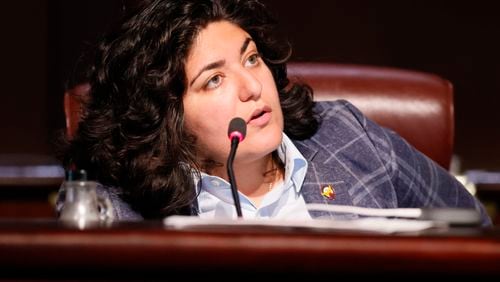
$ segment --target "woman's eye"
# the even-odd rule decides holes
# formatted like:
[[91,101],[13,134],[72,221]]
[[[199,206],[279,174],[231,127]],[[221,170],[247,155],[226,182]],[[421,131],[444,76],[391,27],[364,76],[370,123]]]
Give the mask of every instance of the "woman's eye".
[[222,77],[220,75],[216,75],[211,78],[210,78],[206,84],[205,88],[209,89],[213,89],[217,88],[220,84],[222,80]]
[[246,66],[253,66],[258,64],[259,54],[251,54],[253,55],[249,56],[246,62]]

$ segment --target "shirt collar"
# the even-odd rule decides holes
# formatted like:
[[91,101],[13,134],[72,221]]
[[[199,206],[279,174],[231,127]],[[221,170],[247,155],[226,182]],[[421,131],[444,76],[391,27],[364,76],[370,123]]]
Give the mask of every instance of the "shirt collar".
[[[296,192],[299,193],[304,180],[308,165],[306,160],[287,135],[283,133],[282,143],[278,146],[277,151],[279,157],[285,166],[285,170],[284,183],[288,183],[292,182]],[[214,180],[218,180],[218,183],[230,185],[227,181],[219,177],[210,175],[204,172],[200,172],[201,178],[197,177],[196,173],[193,172],[193,176],[197,193],[199,193],[202,185],[206,188],[213,186]]]
[[293,183],[297,193],[299,193],[303,183],[307,169],[308,164],[306,160],[287,135],[283,133],[282,141],[280,145],[277,149],[278,156],[281,159],[285,166],[285,170],[284,183],[294,182]]

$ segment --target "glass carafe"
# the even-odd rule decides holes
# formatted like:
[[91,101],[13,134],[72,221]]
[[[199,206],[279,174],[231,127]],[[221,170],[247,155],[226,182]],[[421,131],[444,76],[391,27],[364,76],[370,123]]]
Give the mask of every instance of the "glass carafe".
[[73,172],[68,173],[67,179],[64,183],[65,199],[60,215],[60,220],[68,224],[77,226],[78,228],[82,228],[110,223],[114,217],[112,205],[109,198],[99,197],[96,190],[97,182],[87,180],[86,171],[80,170],[77,177],[74,176],[77,175]]

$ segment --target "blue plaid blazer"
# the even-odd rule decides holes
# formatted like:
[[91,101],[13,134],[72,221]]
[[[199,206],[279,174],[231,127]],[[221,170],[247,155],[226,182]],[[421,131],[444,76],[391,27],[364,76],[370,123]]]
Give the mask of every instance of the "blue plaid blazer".
[[[483,225],[490,225],[491,221],[481,203],[472,195],[447,171],[413,147],[395,132],[380,126],[364,116],[356,107],[344,100],[330,102],[321,102],[316,104],[316,111],[322,117],[323,121],[317,133],[309,140],[293,142],[309,163],[308,171],[302,190],[306,203],[316,203],[346,205],[375,208],[438,207],[455,207],[474,208],[481,213]],[[322,212],[311,212],[312,217],[356,217],[356,215],[351,215]],[[331,184],[335,191],[335,199],[329,199],[321,195],[321,188]]]
[[[491,221],[481,203],[472,195],[449,173],[430,159],[418,151],[394,132],[378,125],[364,116],[355,106],[344,100],[316,103],[315,110],[323,118],[319,130],[310,139],[293,142],[309,163],[302,191],[306,203],[318,203],[336,205],[350,205],[374,208],[421,207],[463,207],[474,208],[481,212],[483,225],[491,225]],[[116,217],[120,220],[142,220],[140,214],[132,210],[129,205],[119,197],[120,188],[99,186],[98,193],[109,198],[114,206]],[[326,217],[335,218],[354,218],[358,215],[341,213],[310,211],[312,218]],[[322,188],[329,185],[334,189],[335,197],[327,198],[322,195]],[[197,207],[193,207],[194,215]]]

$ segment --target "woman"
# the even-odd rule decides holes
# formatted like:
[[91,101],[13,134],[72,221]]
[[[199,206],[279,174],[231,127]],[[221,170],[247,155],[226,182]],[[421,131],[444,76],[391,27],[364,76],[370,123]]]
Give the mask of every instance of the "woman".
[[245,218],[262,217],[303,219],[323,217],[342,218],[356,215],[327,212],[314,212],[307,209],[308,202],[381,208],[432,206],[467,207],[474,208],[481,212],[483,224],[488,225],[490,221],[481,204],[448,173],[408,144],[396,134],[373,123],[347,101],[313,103],[311,90],[308,86],[290,83],[286,75],[286,62],[290,53],[289,46],[278,41],[272,33],[274,22],[263,5],[256,1],[221,0],[203,1],[158,0],[152,2],[126,21],[118,31],[105,38],[99,47],[90,78],[92,87],[91,97],[76,136],[70,143],[65,156],[65,163],[89,170],[102,185],[98,190],[112,199],[117,217],[123,220],[164,217],[175,214],[188,214],[206,217],[232,217],[236,215],[225,165],[230,146],[226,128],[233,117],[242,117],[247,125],[247,136],[239,146],[234,165],[243,214]]

